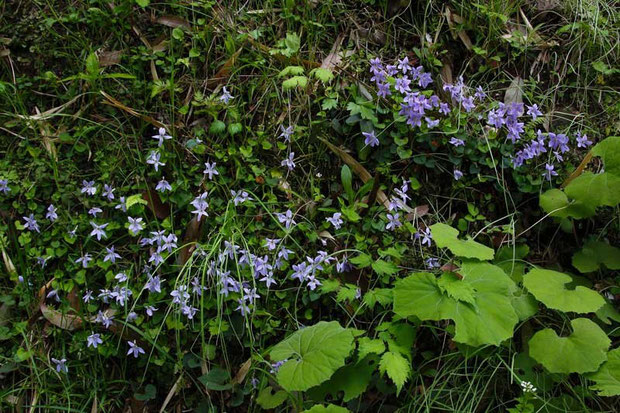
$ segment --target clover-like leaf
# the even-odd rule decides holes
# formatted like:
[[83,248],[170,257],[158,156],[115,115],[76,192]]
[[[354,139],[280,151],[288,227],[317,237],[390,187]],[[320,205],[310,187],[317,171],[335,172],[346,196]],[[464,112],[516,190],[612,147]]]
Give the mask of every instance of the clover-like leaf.
[[620,248],[614,247],[605,242],[593,240],[591,240],[586,243],[582,249],[573,255],[572,262],[573,266],[583,273],[586,273],[596,271],[603,264],[609,269],[616,270],[620,269]]
[[423,320],[431,320],[452,319],[455,323],[455,332],[454,341],[474,346],[489,344],[497,345],[512,336],[518,317],[511,303],[511,291],[514,287],[514,282],[498,267],[487,263],[471,262],[465,261],[462,266],[460,272],[465,278],[459,282],[469,284],[469,287],[460,287],[473,290],[473,303],[455,299],[442,289],[434,275],[426,273],[419,273],[398,281],[394,289],[394,311],[402,317],[415,316]]
[[596,371],[601,364],[607,359],[607,350],[611,343],[605,332],[595,323],[585,318],[579,318],[571,321],[572,333],[567,337],[559,337],[554,330],[548,328],[537,332],[529,341],[529,355],[540,363],[551,373],[584,373]]
[[589,388],[598,391],[598,395],[603,396],[620,396],[620,348],[617,348],[607,353],[607,361],[602,364],[598,371],[588,376],[589,379],[594,381],[597,383]]
[[443,248],[448,248],[451,252],[457,256],[467,258],[473,258],[481,260],[491,260],[494,256],[494,250],[477,242],[470,239],[468,240],[461,240],[457,238],[459,234],[458,230],[448,225],[441,223],[437,223],[430,227],[433,239],[438,247]]
[[540,269],[534,269],[523,276],[523,284],[536,299],[544,304],[549,308],[561,311],[568,312],[584,313],[595,312],[605,304],[604,298],[595,291],[582,286],[578,286],[573,290],[566,288],[566,284],[573,282],[573,278],[566,274],[550,270]]
[[272,361],[288,360],[279,369],[277,376],[278,383],[285,389],[289,391],[304,391],[329,379],[336,370],[344,365],[345,358],[350,354],[353,348],[353,333],[348,329],[341,327],[337,321],[328,322],[323,321],[297,331],[274,347],[270,353]]

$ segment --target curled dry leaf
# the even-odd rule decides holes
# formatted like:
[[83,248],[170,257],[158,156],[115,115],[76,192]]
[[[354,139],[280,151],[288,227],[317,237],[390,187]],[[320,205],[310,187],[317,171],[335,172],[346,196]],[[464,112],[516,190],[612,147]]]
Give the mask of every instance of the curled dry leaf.
[[117,108],[133,116],[138,117],[147,122],[153,125],[158,128],[162,127],[166,128],[166,126],[162,123],[149,116],[140,113],[134,109],[127,106],[122,103],[114,98],[103,90],[99,91],[105,99],[103,103]]
[[450,28],[453,33],[455,32],[467,49],[470,50],[474,47],[471,40],[467,33],[462,29],[458,29],[454,26],[457,24],[463,24],[464,20],[461,16],[452,12],[449,7],[445,6],[444,13],[447,22]]
[[222,66],[214,76],[214,77],[207,80],[207,87],[212,88],[220,84],[225,83],[228,79],[235,62],[241,53],[243,49],[243,44]]
[[186,20],[180,17],[176,16],[161,16],[155,20],[156,23],[164,25],[173,28],[178,28],[191,29],[190,23]]
[[201,231],[203,221],[198,221],[195,216],[189,222],[185,233],[183,239],[183,245],[180,250],[179,257],[178,261],[179,265],[184,265],[188,261],[196,247],[196,243],[199,238]]
[[523,102],[522,98],[523,94],[524,81],[520,76],[516,76],[512,81],[510,85],[507,89],[505,93],[504,102],[505,104],[516,103],[521,103]]
[[429,210],[429,206],[425,204],[415,207],[412,212],[408,213],[405,218],[408,221],[413,221],[418,218],[422,217],[428,214]]
[[233,379],[232,378],[231,384],[241,384],[244,380],[248,373],[251,366],[251,358],[246,361],[246,362],[242,364],[239,370]]
[[[40,288],[38,296],[39,300],[39,308],[43,316],[52,324],[65,330],[72,331],[83,327],[83,318],[77,315],[63,313],[46,305],[45,302],[46,293],[51,288],[52,280],[50,281]],[[79,303],[75,304],[75,300],[79,301],[77,294],[77,287],[72,290],[68,297],[73,309],[79,312]],[[115,309],[107,309],[103,313],[109,317],[117,313]],[[90,322],[94,322],[96,317],[87,317],[86,320]],[[29,324],[32,320],[32,317],[29,321]]]
[[117,51],[107,51],[100,53],[98,57],[99,61],[99,67],[106,67],[119,64],[121,60],[122,54],[123,56],[123,51],[119,50]]

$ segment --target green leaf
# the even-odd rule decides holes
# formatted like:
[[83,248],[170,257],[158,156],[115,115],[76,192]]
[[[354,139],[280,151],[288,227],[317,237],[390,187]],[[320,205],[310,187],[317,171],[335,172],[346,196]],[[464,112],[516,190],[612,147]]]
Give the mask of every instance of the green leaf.
[[598,391],[598,396],[620,396],[620,348],[617,348],[607,353],[607,361],[600,367],[598,371],[592,374],[587,377],[597,383],[589,388]]
[[232,388],[232,384],[229,383],[230,378],[230,374],[228,371],[218,367],[213,368],[207,373],[199,377],[198,380],[205,385],[207,389],[217,391],[221,391],[228,390]]
[[285,45],[289,52],[289,56],[299,51],[300,47],[300,37],[295,33],[287,33],[285,40]]
[[536,333],[529,341],[529,355],[540,363],[551,373],[584,373],[596,371],[601,364],[607,359],[606,353],[611,341],[600,327],[589,319],[579,318],[571,321],[573,333],[566,337],[559,337],[554,330],[548,328]]
[[387,352],[382,355],[380,363],[380,373],[387,373],[388,377],[393,381],[397,388],[397,394],[398,394],[407,380],[411,371],[411,367],[410,362],[399,353],[395,352]]
[[392,303],[393,299],[392,289],[384,288],[375,288],[377,289],[368,290],[364,295],[363,300],[371,309],[374,308],[375,304],[378,303],[385,307]]
[[452,319],[455,323],[455,332],[454,341],[473,346],[488,344],[498,345],[512,336],[518,317],[511,303],[511,290],[514,286],[514,282],[498,267],[487,263],[464,262],[460,272],[464,276],[463,283],[469,283],[473,291],[473,304],[455,299],[442,290],[434,275],[426,273],[418,273],[396,282],[394,290],[394,312],[403,317],[416,316],[423,320],[433,320]]
[[610,246],[608,243],[594,240],[591,240],[586,243],[582,249],[573,255],[572,262],[573,266],[583,273],[593,272],[599,269],[600,265],[605,265],[608,269],[615,270],[620,269],[620,248]]
[[308,78],[304,76],[293,76],[292,78],[288,79],[282,83],[283,89],[285,90],[289,90],[295,88],[299,88],[303,89],[307,87]]
[[609,137],[595,145],[592,149],[592,154],[603,159],[604,167],[606,172],[616,175],[620,175],[620,137],[615,136],[613,137]]
[[134,205],[138,204],[147,205],[148,205],[148,202],[143,198],[141,194],[135,194],[126,198],[126,208],[129,209]]
[[146,401],[151,400],[156,398],[156,388],[153,384],[149,384],[145,386],[145,388],[144,393],[140,394],[141,393],[134,393],[134,398],[139,401]]
[[375,354],[382,355],[385,351],[385,345],[383,340],[379,339],[372,339],[367,337],[363,337],[358,340],[358,356],[361,360],[364,357],[369,354]]
[[287,398],[287,394],[284,390],[280,390],[273,393],[273,390],[271,386],[267,386],[259,392],[256,401],[262,408],[267,409],[273,409],[282,404]]
[[290,76],[294,76],[303,75],[304,73],[304,68],[300,66],[286,66],[278,75],[279,77]]
[[567,209],[570,203],[567,196],[562,190],[553,188],[547,191],[540,196],[539,200],[539,204],[542,209],[551,216],[563,218],[568,217],[568,213]]
[[233,136],[239,133],[243,130],[243,127],[241,123],[236,122],[228,125],[227,130],[229,135],[232,136]]
[[550,270],[540,269],[533,269],[526,274],[523,278],[523,284],[536,299],[544,304],[549,308],[565,312],[587,313],[596,311],[604,305],[605,301],[603,297],[595,291],[582,286],[577,286],[574,290],[566,288],[566,284],[573,282],[572,277],[566,274]]
[[389,262],[379,259],[371,264],[372,267],[375,272],[380,275],[391,275],[396,274],[399,270],[397,266],[391,262]]
[[226,129],[226,124],[222,121],[218,120],[214,120],[209,127],[209,133],[215,134],[219,134],[223,133]]
[[355,265],[360,268],[364,268],[370,266],[372,263],[372,257],[369,255],[364,253],[360,253],[359,255],[349,260],[350,263]]
[[329,379],[336,370],[344,365],[344,361],[353,348],[353,335],[350,330],[342,328],[337,321],[328,322],[323,321],[297,331],[278,344],[270,351],[272,361],[280,361],[288,359],[280,368],[277,374],[277,381],[286,391],[304,391]]
[[93,52],[88,55],[86,61],[86,73],[91,76],[95,76],[98,75],[99,71],[99,61],[97,55]]
[[596,316],[604,323],[610,325],[612,324],[612,320],[620,323],[620,312],[613,307],[610,303],[606,302],[598,311],[597,309]]
[[184,33],[182,29],[178,27],[175,27],[172,31],[172,37],[176,40],[180,41],[183,40],[184,36]]
[[330,379],[320,385],[309,390],[307,394],[314,400],[324,400],[327,395],[331,394],[334,400],[338,398],[338,393],[343,392],[343,401],[347,402],[359,396],[365,391],[372,379],[372,375],[376,368],[376,357],[369,357],[361,359],[358,363],[345,366],[336,371]]
[[324,68],[314,68],[310,73],[311,75],[320,80],[323,84],[330,82],[334,77],[333,73],[331,70]]
[[458,239],[459,231],[443,223],[437,223],[430,227],[433,239],[438,247],[443,248],[447,248],[454,254],[459,257],[472,258],[483,260],[491,260],[494,256],[494,250],[470,239],[465,241]]
[[600,206],[614,206],[620,203],[620,177],[607,172],[595,174],[591,172],[584,172],[567,185],[564,191],[569,198],[572,198],[582,203],[587,207],[593,210]]
[[354,192],[352,186],[352,174],[351,170],[348,165],[344,164],[341,169],[341,181],[347,195],[348,200],[351,204],[355,201]]
[[472,285],[468,282],[461,280],[455,273],[446,272],[437,280],[437,284],[442,292],[446,294],[450,297],[456,300],[461,301],[475,305],[474,293],[475,293]]
[[306,410],[302,413],[351,413],[348,409],[338,406],[331,404],[329,404],[325,406],[321,405],[316,405],[311,408],[312,409]]
[[150,3],[150,0],[135,0],[136,4],[143,8],[147,7]]

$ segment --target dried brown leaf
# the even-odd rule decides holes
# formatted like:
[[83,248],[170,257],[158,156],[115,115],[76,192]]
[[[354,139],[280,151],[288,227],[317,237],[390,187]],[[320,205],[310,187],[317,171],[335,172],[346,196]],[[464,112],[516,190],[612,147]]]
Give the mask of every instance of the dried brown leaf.
[[176,16],[171,16],[162,16],[156,19],[155,22],[172,28],[178,28],[191,29],[190,23],[186,20],[180,17]]
[[201,231],[203,221],[198,221],[195,217],[190,220],[187,227],[183,239],[183,245],[180,250],[179,257],[178,261],[180,265],[184,265],[189,259],[194,251],[196,242],[199,238]]
[[207,80],[207,87],[212,88],[218,85],[226,82],[229,77],[236,60],[240,54],[243,49],[243,44],[222,66],[214,76],[214,77]]
[[516,76],[512,81],[505,93],[504,102],[505,104],[516,103],[521,103],[523,102],[522,98],[523,94],[524,81],[520,76]]
[[463,24],[464,20],[461,16],[452,12],[449,7],[445,6],[444,13],[447,22],[450,28],[453,33],[453,37],[455,38],[454,33],[458,36],[467,49],[470,50],[473,48],[473,45],[470,38],[464,29],[456,29],[455,24]]
[[147,122],[153,125],[158,128],[162,127],[166,128],[166,126],[162,123],[147,115],[142,114],[137,111],[136,110],[125,105],[111,96],[103,90],[99,92],[107,99],[102,102],[105,104],[110,105],[122,110],[131,115],[138,117]]
[[99,61],[99,67],[106,67],[118,64],[120,63],[123,52],[121,49],[116,51],[107,51],[100,53],[98,57]]
[[428,214],[429,210],[429,206],[425,204],[415,207],[412,212],[408,213],[405,217],[407,221],[413,221],[418,218],[422,217]]
[[170,208],[163,203],[157,191],[153,190],[150,186],[142,194],[142,198],[147,201],[147,206],[153,213],[158,219],[165,219],[170,216]]
[[340,34],[336,39],[329,53],[323,61],[320,67],[326,69],[333,70],[337,66],[341,64],[342,58],[339,53],[342,42],[344,38],[344,34]]
[[233,379],[232,378],[231,384],[241,384],[244,380],[251,366],[251,358],[242,364],[239,370]]

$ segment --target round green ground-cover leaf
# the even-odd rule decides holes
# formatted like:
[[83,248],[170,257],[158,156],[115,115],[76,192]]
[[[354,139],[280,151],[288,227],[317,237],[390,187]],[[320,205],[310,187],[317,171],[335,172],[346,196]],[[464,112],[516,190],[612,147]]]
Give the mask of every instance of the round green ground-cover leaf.
[[582,249],[573,255],[572,262],[573,266],[583,273],[597,271],[602,263],[609,269],[616,270],[620,269],[620,249],[612,246],[605,242],[592,240],[587,242]]
[[620,175],[620,137],[616,136],[612,137],[609,137],[595,145],[592,149],[593,155],[603,158],[604,167],[606,172],[616,175]]
[[327,322],[322,321],[314,325],[297,331],[274,347],[270,352],[271,360],[278,361],[289,359],[279,369],[277,376],[278,383],[285,389],[289,391],[304,391],[329,379],[336,370],[344,365],[345,359],[351,352],[353,348],[353,333],[349,330],[342,327],[337,321]]
[[597,174],[590,172],[585,172],[568,184],[564,191],[568,197],[576,200],[593,209],[602,206],[608,206],[612,207],[620,203],[620,176],[605,172]]
[[587,377],[597,383],[589,388],[598,391],[598,395],[603,396],[620,396],[620,348],[617,348],[607,353],[607,361],[600,367],[598,371]]
[[549,308],[565,312],[587,313],[591,312],[595,312],[605,304],[604,298],[595,291],[582,286],[578,286],[573,290],[566,289],[566,285],[573,281],[572,277],[566,274],[550,270],[540,269],[534,269],[523,276],[523,284],[536,299],[544,304]]
[[285,391],[281,390],[272,393],[273,390],[271,386],[267,386],[267,387],[261,390],[258,395],[256,401],[262,408],[267,409],[273,409],[283,403],[287,399],[288,395]]
[[551,329],[547,328],[536,333],[529,341],[529,355],[540,363],[551,373],[586,373],[596,371],[601,364],[607,360],[607,350],[611,343],[605,332],[596,324],[587,318],[579,318],[571,321],[573,333],[566,337],[560,337]]
[[494,256],[494,250],[470,239],[471,240],[462,240],[458,239],[459,231],[450,226],[442,223],[437,223],[430,227],[433,239],[437,246],[441,248],[447,248],[455,255],[459,257],[469,258],[473,258],[481,260],[491,260]]
[[[512,337],[518,317],[511,303],[514,282],[498,267],[487,263],[471,262],[464,262],[460,271],[464,278],[461,282],[469,285],[448,292],[448,288],[453,288],[453,280],[440,286],[434,275],[427,273],[418,273],[397,281],[394,290],[394,311],[402,317],[415,316],[423,320],[433,320],[450,319],[455,322],[455,332],[454,341],[474,346],[487,344],[498,345],[503,341]],[[472,303],[468,294],[463,291],[471,291]]]

